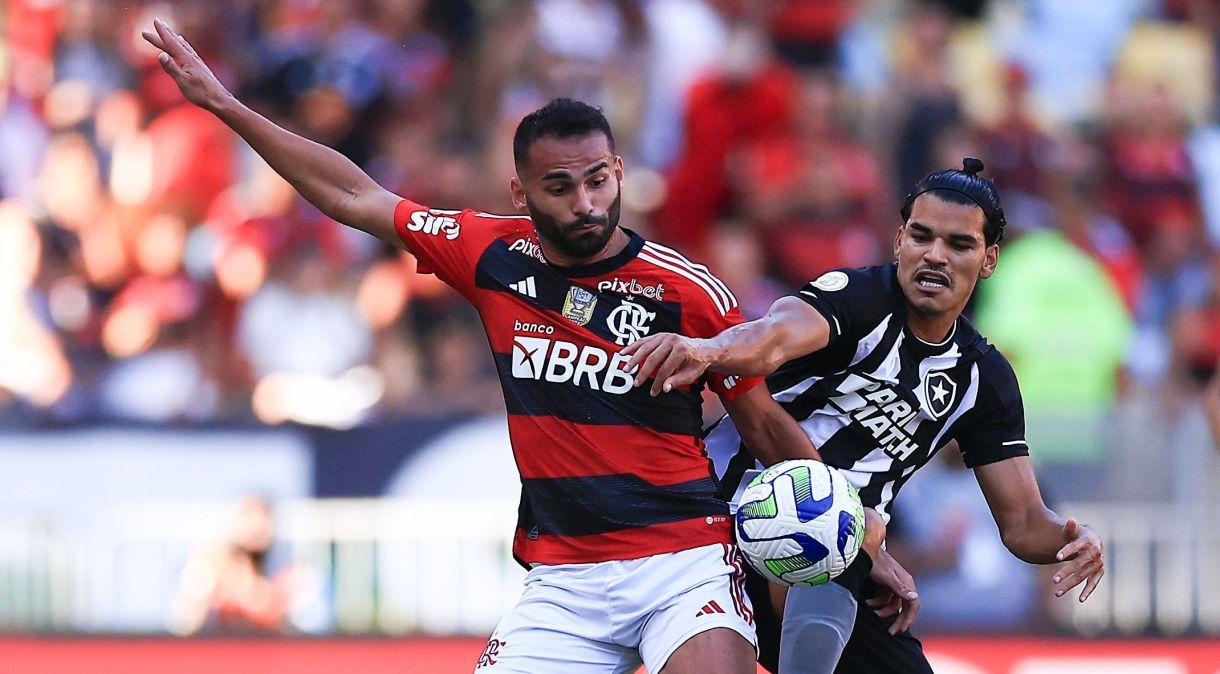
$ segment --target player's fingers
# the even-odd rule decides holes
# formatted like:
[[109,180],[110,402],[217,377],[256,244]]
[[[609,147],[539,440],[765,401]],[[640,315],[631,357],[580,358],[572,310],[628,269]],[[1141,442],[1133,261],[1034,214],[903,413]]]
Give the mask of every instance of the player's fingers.
[[162,52],[158,58],[161,66],[175,81],[179,81],[180,78],[184,76],[182,69],[174,59],[167,52]]
[[165,49],[164,44],[159,36],[154,32],[145,30],[141,32],[141,36],[148,42],[158,49],[164,51]]
[[891,601],[892,597],[888,595],[884,596],[874,597],[865,600],[866,605],[874,609],[878,609],[886,605]]
[[1085,602],[1097,587],[1104,573],[1104,568],[1099,570],[1095,574],[1090,575],[1086,584],[1079,597],[1081,603]]
[[635,381],[633,385],[638,386],[647,379],[647,373],[644,368],[647,359],[656,349],[655,342],[649,344],[642,347],[638,347],[639,341],[627,347],[635,349],[631,356],[622,368],[629,373],[633,373]]
[[652,388],[652,394],[654,397],[662,393],[666,393],[672,390],[671,378],[684,362],[684,357],[676,351],[672,350],[657,371]]
[[679,367],[676,372],[667,378],[665,382],[665,390],[667,391],[694,384],[704,372],[703,368],[697,364],[686,362]]
[[1102,562],[1102,554],[1100,549],[1094,548],[1075,555],[1071,561],[1062,565],[1057,571],[1052,580],[1055,583],[1060,583],[1066,578],[1071,575],[1081,575],[1082,570],[1096,569]]
[[168,24],[159,18],[155,18],[153,26],[157,34],[161,39],[163,47],[172,57],[177,58],[183,55],[185,51],[175,34]]
[[874,612],[880,617],[885,618],[898,614],[901,607],[901,600],[896,596],[891,596],[890,600],[882,607]]
[[175,33],[177,39],[186,52],[193,56],[198,57],[198,55],[191,44],[179,33]]
[[912,601],[910,602],[903,602],[900,613],[889,631],[891,635],[896,635],[902,632],[909,630],[913,624],[920,608],[919,601]]
[[647,354],[636,373],[636,380],[641,383],[653,377],[668,355],[668,350],[661,345]]
[[1072,541],[1063,546],[1057,553],[1056,558],[1060,560],[1072,559],[1083,551],[1089,548],[1096,547],[1094,541],[1087,538],[1081,538]]

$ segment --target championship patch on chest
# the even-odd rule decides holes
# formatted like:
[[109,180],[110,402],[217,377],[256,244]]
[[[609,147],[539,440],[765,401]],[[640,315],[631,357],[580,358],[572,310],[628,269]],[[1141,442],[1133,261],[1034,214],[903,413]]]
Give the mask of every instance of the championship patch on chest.
[[576,286],[570,286],[562,308],[562,315],[577,325],[584,326],[592,319],[597,300],[596,296],[592,291]]

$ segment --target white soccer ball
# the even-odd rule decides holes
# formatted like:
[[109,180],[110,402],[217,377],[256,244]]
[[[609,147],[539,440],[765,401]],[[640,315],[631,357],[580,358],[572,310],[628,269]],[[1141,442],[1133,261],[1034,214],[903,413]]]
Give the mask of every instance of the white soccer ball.
[[841,574],[855,559],[864,536],[865,523],[864,510],[856,490],[837,469],[816,460],[786,460],[767,468],[752,480],[742,494],[737,509],[735,523],[738,544],[750,565],[771,582],[786,585],[820,585]]

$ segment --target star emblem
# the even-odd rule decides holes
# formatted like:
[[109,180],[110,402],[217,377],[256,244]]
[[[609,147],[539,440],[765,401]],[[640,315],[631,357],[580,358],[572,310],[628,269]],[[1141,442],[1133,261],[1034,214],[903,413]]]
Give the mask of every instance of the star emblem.
[[936,403],[940,403],[948,393],[948,390],[943,387],[939,381],[930,388],[933,393],[933,398]]

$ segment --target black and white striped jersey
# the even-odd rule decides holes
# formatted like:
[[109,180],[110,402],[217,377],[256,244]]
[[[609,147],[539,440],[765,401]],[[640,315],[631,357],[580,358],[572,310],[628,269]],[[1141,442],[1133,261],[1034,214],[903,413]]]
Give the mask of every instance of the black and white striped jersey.
[[[875,508],[888,522],[890,502],[914,472],[950,440],[957,440],[967,465],[974,467],[1029,453],[1024,434],[1024,411],[1016,378],[1008,361],[976,331],[965,317],[959,318],[944,342],[932,345],[916,337],[906,325],[906,304],[897,280],[897,266],[893,263],[883,266],[827,272],[794,294],[820,312],[831,326],[827,347],[786,363],[767,379],[772,396],[797,420],[819,450],[825,462],[842,470],[859,492],[864,505]],[[707,435],[707,448],[726,496],[736,493],[746,471],[757,467],[729,418],[725,418]]]

